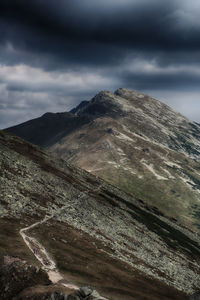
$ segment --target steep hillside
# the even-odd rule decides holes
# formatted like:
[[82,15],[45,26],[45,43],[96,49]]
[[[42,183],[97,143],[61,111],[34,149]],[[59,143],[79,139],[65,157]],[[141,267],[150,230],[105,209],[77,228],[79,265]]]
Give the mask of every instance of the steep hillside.
[[[164,213],[194,230],[200,230],[200,168],[198,162],[200,158],[200,126],[176,112],[166,105],[148,96],[132,90],[119,89],[114,94],[107,91],[100,92],[89,102],[85,101],[71,112],[75,113],[49,114],[38,119],[14,127],[8,130],[40,146],[47,147],[59,156],[105,180],[139,198],[149,204],[157,207]],[[41,122],[45,127],[45,131],[41,130],[39,126]],[[69,121],[61,123],[66,117]],[[41,142],[38,142],[38,138],[41,134]],[[53,120],[58,120],[60,127]]]
[[46,113],[42,116],[38,118],[28,121],[17,126],[11,127],[5,130],[17,135],[26,140],[41,147],[47,147],[52,145],[61,140],[61,138],[72,132],[86,123],[90,122],[90,119],[85,115],[82,117],[78,117],[73,114],[69,112],[62,113]]
[[[198,236],[173,222],[164,216],[156,209],[106,183],[102,180],[53,156],[37,147],[7,133],[0,132],[0,224],[0,256],[15,257],[25,260],[30,264],[37,266],[43,265],[43,269],[50,275],[58,269],[62,280],[48,286],[42,286],[40,281],[37,285],[20,292],[19,300],[33,292],[41,295],[42,291],[57,291],[62,288],[62,292],[69,293],[69,281],[73,286],[92,285],[102,296],[93,299],[130,299],[151,300],[170,299],[187,299],[187,295],[199,289],[200,280],[200,248]],[[22,263],[16,262],[11,269],[18,271]],[[9,284],[4,291],[9,291]],[[32,269],[27,266],[26,271]],[[65,285],[61,287],[63,281]]]

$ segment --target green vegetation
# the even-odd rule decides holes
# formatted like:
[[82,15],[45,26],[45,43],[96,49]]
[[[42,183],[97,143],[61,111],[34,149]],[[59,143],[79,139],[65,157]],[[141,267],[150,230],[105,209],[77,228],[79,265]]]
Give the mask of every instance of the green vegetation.
[[[178,222],[197,230],[200,224],[200,219],[198,218],[196,214],[192,214],[192,203],[198,203],[198,199],[197,195],[193,192],[178,178],[171,180],[166,181],[162,180],[158,180],[152,176],[144,175],[144,178],[140,179],[136,176],[127,176],[127,173],[120,169],[117,170],[108,170],[102,174],[103,179],[117,186],[124,191],[135,196],[135,197],[144,201],[148,204],[159,208],[162,213],[169,217],[175,218]],[[197,223],[194,224],[194,218],[196,218]],[[195,177],[195,183],[199,182]],[[199,224],[198,226],[195,225]]]

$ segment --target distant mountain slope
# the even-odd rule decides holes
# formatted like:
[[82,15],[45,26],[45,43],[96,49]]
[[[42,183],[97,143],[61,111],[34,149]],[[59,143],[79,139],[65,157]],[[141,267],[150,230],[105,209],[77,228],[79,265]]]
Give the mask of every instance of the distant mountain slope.
[[103,296],[109,299],[167,300],[187,300],[187,295],[199,289],[200,279],[200,246],[198,236],[184,228],[179,226],[162,215],[156,208],[145,205],[144,203],[97,178],[91,174],[79,169],[16,137],[0,131],[0,227],[0,255],[15,256],[37,265],[34,255],[26,246],[18,231],[48,216],[45,222],[34,227],[28,232],[44,246],[56,263],[62,275],[79,286],[85,284],[94,286]]
[[75,114],[89,104],[89,101],[85,100],[86,101],[82,101],[77,107],[73,108],[70,112],[74,114]]
[[[74,114],[66,114],[70,121],[62,124],[61,127],[55,125],[54,118],[62,119],[59,114],[49,114],[49,124],[43,117],[37,120],[43,119],[45,126],[45,132],[38,129],[38,120],[36,125],[31,121],[31,132],[25,123],[6,130],[16,134],[28,140],[33,137],[32,142],[41,146],[47,147],[59,156],[84,169],[100,177],[152,205],[156,206],[164,213],[176,219],[183,224],[195,230],[200,230],[200,170],[198,162],[200,158],[200,126],[176,112],[166,105],[148,96],[136,91],[123,89],[119,89],[114,94],[107,91],[100,92],[89,102],[85,101],[74,110]],[[41,135],[42,144],[36,142],[37,134]],[[21,134],[21,125],[26,131],[26,136]],[[55,129],[57,134],[52,134]]]
[[71,131],[75,130],[90,121],[87,116],[85,116],[78,118],[73,114],[68,112],[62,113],[46,113],[42,116],[38,118],[28,121],[16,126],[6,129],[7,132],[10,132],[28,141],[41,147],[47,147],[52,145],[59,141],[63,137],[70,133]]
[[69,112],[61,113],[45,113],[42,117],[28,121],[24,123],[5,129],[7,131],[15,134],[25,139],[31,139],[41,146],[45,147],[51,143],[54,138],[59,139],[85,124],[89,124],[93,120],[109,116],[118,121],[127,123],[134,133],[140,133],[146,139],[173,150],[183,153],[191,158],[199,160],[200,156],[200,125],[196,123],[192,122],[163,103],[148,96],[133,90],[119,89],[113,94],[108,91],[103,91],[98,94],[90,101],[83,101],[75,108]]

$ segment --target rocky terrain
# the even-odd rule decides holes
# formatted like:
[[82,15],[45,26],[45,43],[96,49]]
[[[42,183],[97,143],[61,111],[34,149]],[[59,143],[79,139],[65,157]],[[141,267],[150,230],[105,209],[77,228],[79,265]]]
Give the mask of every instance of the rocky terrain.
[[[188,299],[189,295],[199,290],[200,280],[200,252],[199,235],[181,226],[166,216],[153,206],[147,205],[144,201],[122,191],[87,172],[73,166],[69,163],[21,139],[4,132],[0,132],[0,256],[8,259],[7,266],[1,267],[1,299],[10,293],[17,299],[50,299],[47,297],[74,299],[84,299],[80,287],[85,286],[90,286],[97,291],[95,295],[87,295],[88,299],[124,299],[129,300]],[[53,271],[57,271],[62,276],[61,280],[53,282],[52,277],[47,278],[48,260],[45,268],[46,251],[51,262],[56,262]],[[23,287],[18,289],[5,285],[5,278],[17,277]],[[70,289],[64,284],[72,284],[80,289]],[[30,249],[24,239],[30,243]],[[23,278],[28,278],[25,283]]]
[[106,91],[100,92],[90,101],[85,101],[70,112],[54,114],[48,113],[41,117],[8,129],[7,130],[31,142],[49,150],[68,161],[100,177],[121,189],[140,199],[149,205],[156,206],[161,212],[187,227],[199,232],[200,228],[200,169],[199,165],[200,153],[200,125],[189,120],[166,105],[144,94],[132,90],[120,89],[113,93]]
[[81,300],[88,299],[92,300],[103,299],[96,291],[89,287],[83,287],[73,292],[69,289],[64,288],[61,283],[55,285],[51,284],[45,271],[38,267],[33,266],[22,260],[17,257],[9,256],[4,256],[3,262],[1,262],[0,285],[0,294],[2,300],[15,299],[22,299],[39,300],[43,299],[50,300]]

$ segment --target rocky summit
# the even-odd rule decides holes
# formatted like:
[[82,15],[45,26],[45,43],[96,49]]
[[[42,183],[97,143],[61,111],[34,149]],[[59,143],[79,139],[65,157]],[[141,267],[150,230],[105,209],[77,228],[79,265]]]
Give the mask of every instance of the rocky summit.
[[113,93],[104,90],[98,94],[90,101],[84,101],[70,112],[53,114],[48,113],[39,118],[7,129],[6,131],[14,133],[24,139],[49,150],[60,157],[103,179],[133,196],[138,198],[147,204],[158,208],[160,212],[182,225],[198,233],[200,229],[200,169],[199,165],[200,155],[200,125],[189,120],[158,100],[134,90],[119,89]]

